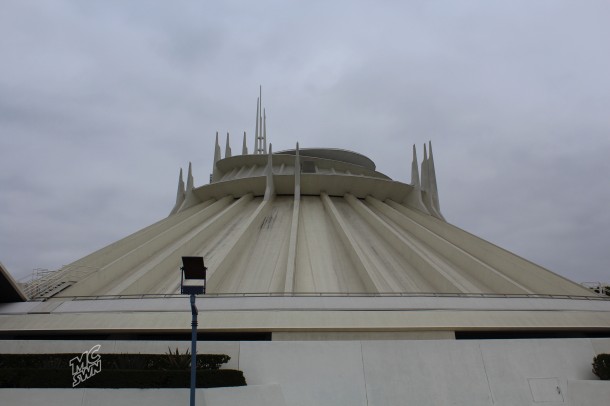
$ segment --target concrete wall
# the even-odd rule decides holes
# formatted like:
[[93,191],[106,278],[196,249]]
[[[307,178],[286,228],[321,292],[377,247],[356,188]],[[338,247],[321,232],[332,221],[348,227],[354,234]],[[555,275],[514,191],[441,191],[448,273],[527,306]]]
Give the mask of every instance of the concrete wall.
[[[98,389],[0,389],[0,404],[8,406],[16,405],[33,406],[110,406],[125,405],[134,406],[189,405],[190,389],[114,389],[110,390]],[[233,388],[198,389],[196,395],[196,405],[203,406],[231,406],[235,405],[262,406],[284,406],[285,404],[280,386],[275,385],[268,385],[264,386],[252,386]]]
[[605,405],[610,404],[610,382],[606,381],[568,381],[568,404],[571,406],[576,406]]
[[[538,405],[543,401],[545,406],[574,405],[598,405],[607,404],[610,382],[600,382],[591,372],[592,357],[610,347],[610,339],[534,339],[530,340],[457,340],[279,341],[263,342],[209,343],[208,349],[227,349],[234,358],[232,366],[242,370],[249,385],[253,385],[263,392],[251,395],[267,401],[269,405],[305,406],[314,405],[328,406],[455,405],[481,406]],[[98,393],[89,389],[77,396],[75,390],[64,390],[65,404],[113,404],[94,401]],[[18,398],[6,398],[7,390],[0,390],[3,405],[29,405],[41,390],[24,390]],[[184,396],[176,394],[181,390],[167,390],[167,395],[151,397],[145,406],[152,406],[173,403],[166,396]],[[221,395],[213,405],[256,404],[251,401],[234,403]],[[124,393],[122,399],[131,399],[135,392],[111,390],[107,393]],[[241,397],[244,389],[228,388],[223,390]],[[18,345],[0,341],[0,352],[6,352],[6,347]],[[21,342],[20,351],[36,342]],[[116,341],[115,348],[127,349],[127,345]],[[164,347],[168,345],[159,343],[146,345]],[[42,346],[53,345],[49,343],[38,343]],[[90,342],[82,343],[86,348]]]
[[[590,339],[548,339],[550,340],[425,341],[295,342],[242,342],[240,352],[240,367],[251,384],[277,383],[282,387],[287,405],[379,405],[507,405],[535,405],[542,401],[548,406],[568,404],[568,381],[597,379],[591,372],[591,362],[595,352]],[[585,394],[581,391],[574,396],[582,398]]]

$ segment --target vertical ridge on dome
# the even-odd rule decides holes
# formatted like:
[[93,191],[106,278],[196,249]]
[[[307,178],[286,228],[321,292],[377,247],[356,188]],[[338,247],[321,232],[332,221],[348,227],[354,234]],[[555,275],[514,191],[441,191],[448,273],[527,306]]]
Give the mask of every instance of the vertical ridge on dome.
[[177,212],[184,201],[185,197],[185,185],[183,179],[183,175],[182,168],[180,168],[180,170],[178,182],[178,186],[176,200],[175,204],[173,208],[170,213],[171,216]]
[[328,213],[333,224],[348,251],[350,257],[353,261],[357,271],[368,291],[373,293],[383,291],[383,287],[380,285],[379,281],[373,278],[374,272],[371,268],[362,250],[355,241],[354,236],[348,230],[346,222],[341,216],[328,194],[322,193],[320,196],[325,208]]
[[294,292],[294,277],[296,268],[297,245],[300,208],[300,168],[299,143],[297,142],[295,151],[294,176],[294,193],[292,217],[289,239],[289,248],[288,253],[286,275],[285,279],[284,292]]

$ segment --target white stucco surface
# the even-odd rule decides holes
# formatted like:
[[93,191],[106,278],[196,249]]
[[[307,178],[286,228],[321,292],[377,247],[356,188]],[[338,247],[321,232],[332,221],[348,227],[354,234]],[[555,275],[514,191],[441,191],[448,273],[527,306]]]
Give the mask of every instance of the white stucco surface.
[[288,405],[330,405],[366,405],[365,379],[362,363],[361,342],[242,342],[240,353],[240,366],[249,384],[278,383],[289,396],[286,400]]
[[391,342],[363,342],[363,360],[367,385],[367,397],[370,405],[403,405],[408,399],[408,404],[421,405],[460,405],[485,406],[492,403],[478,342],[448,342],[442,345],[437,341],[425,341],[415,345],[409,341],[395,341]]
[[577,380],[573,381],[568,381],[568,385],[567,404],[571,406],[601,406],[610,404],[610,382],[606,381],[590,381],[592,380],[582,381]]
[[553,387],[554,391],[561,392],[560,401],[551,401],[557,398],[549,393],[547,398],[539,399],[539,402],[544,401],[546,406],[564,405],[568,380],[580,380],[597,379],[591,372],[591,363],[595,354],[590,339],[550,339],[548,340],[492,340],[480,342],[480,347],[491,392],[495,403],[505,405],[527,405],[535,403],[533,393],[537,384],[544,385],[542,381],[535,382],[534,379],[557,379],[559,390]]
[[[122,405],[141,406],[189,405],[190,389],[114,389],[110,390],[98,389],[0,389],[0,403],[4,406],[117,406]],[[220,388],[198,389],[196,395],[196,406],[236,406],[240,405],[257,406],[284,406],[285,404],[281,389],[278,385],[262,385],[231,388]]]
[[[528,340],[414,341],[308,342],[259,342],[241,343],[240,366],[249,382],[257,384],[277,383],[282,387],[287,405],[406,405],[473,405],[506,406],[539,405],[541,401],[548,406],[571,404],[588,395],[578,388],[574,389],[577,393],[570,395],[569,381],[598,379],[591,373],[591,363],[594,353],[592,339],[533,339]],[[610,339],[596,339],[596,346],[601,342],[610,343]],[[603,386],[592,389],[603,392]]]
[[[442,331],[514,329],[587,330],[610,326],[610,300],[591,298],[570,299],[565,297],[525,297],[404,295],[397,294],[392,296],[340,295],[271,297],[267,296],[215,296],[197,298],[197,304],[200,310],[199,328],[204,331],[266,331],[275,332],[296,331],[300,332],[319,331]],[[154,297],[150,298],[78,300],[14,303],[0,305],[0,332],[23,331],[102,331],[106,330],[134,332],[139,331],[190,331],[190,311],[187,297]]]
[[[609,338],[589,339],[464,340],[287,341],[216,343],[200,343],[203,352],[222,350],[233,355],[232,367],[242,369],[249,386],[245,388],[229,388],[204,391],[204,397],[215,400],[210,405],[258,404],[296,406],[310,405],[331,406],[455,405],[460,406],[524,406],[607,405],[610,382],[599,381],[591,372],[591,363],[597,348],[610,346]],[[100,405],[120,404],[119,399],[133,405],[157,406],[185,401],[189,395],[178,390],[140,391],[134,390],[72,390],[42,389],[20,390],[0,389],[1,405],[73,404]],[[0,352],[24,352],[37,344],[50,350],[52,343],[31,341],[19,343],[0,340]],[[117,352],[145,352],[137,344],[117,341],[113,344]],[[160,351],[170,343],[146,344],[146,350]],[[71,348],[87,348],[92,343],[74,341]],[[56,350],[63,350],[63,346],[55,345]],[[102,349],[111,347],[102,343]]]

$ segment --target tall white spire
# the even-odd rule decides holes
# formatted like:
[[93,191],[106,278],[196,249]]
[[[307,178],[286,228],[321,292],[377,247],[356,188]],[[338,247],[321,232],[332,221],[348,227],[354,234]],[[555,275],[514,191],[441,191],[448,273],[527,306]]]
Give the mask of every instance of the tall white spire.
[[194,179],[192,173],[192,165],[190,161],[189,163],[187,179],[186,190],[187,193],[191,191],[194,187]]
[[266,112],[264,108],[263,110],[263,123],[262,121],[263,127],[263,153],[266,153],[267,149],[266,129]]
[[433,155],[431,141],[429,141],[429,180],[430,186],[429,191],[431,199],[431,203],[439,217],[444,220],[444,218],[440,210],[440,206],[438,193],[437,182],[435,172],[434,160]]
[[226,142],[225,157],[226,158],[232,157],[231,152],[229,137],[229,132],[227,132]]
[[411,185],[418,188],[420,187],[420,180],[418,166],[416,150],[416,147],[414,143],[413,148],[413,156],[411,172]]
[[263,108],[262,101],[262,86],[259,86],[259,106],[257,122],[259,138],[258,145],[258,154],[263,154],[266,152],[263,148],[263,136],[262,131],[263,133],[262,122],[262,112]]
[[256,120],[255,131],[255,139],[254,154],[259,154],[259,125],[260,105],[260,96],[257,100]]
[[211,179],[211,182],[215,182],[215,181],[219,180],[220,174],[220,173],[217,167],[217,163],[221,158],[221,151],[219,143],[218,132],[216,132],[215,147],[214,157],[213,168]]
[[428,190],[428,164],[427,147],[425,143],[423,144],[424,152],[423,159],[421,165],[421,180],[420,184],[422,190],[427,192]]
[[194,179],[192,173],[192,165],[190,161],[189,164],[185,194],[185,198],[183,202],[177,212],[183,211],[200,203],[202,203],[193,191],[194,187]]
[[180,170],[178,184],[177,193],[175,205],[170,213],[170,215],[174,214],[178,211],[185,199],[185,185],[183,179],[183,172],[181,167]]
[[246,132],[244,131],[243,139],[242,154],[243,155],[248,155],[247,143],[246,136]]
[[254,154],[267,154],[266,125],[266,114],[262,104],[262,86],[259,86],[259,97],[257,100],[257,111],[256,115],[255,136],[255,141]]
[[423,201],[430,214],[440,219],[444,220],[444,218],[440,212],[436,182],[433,157],[432,155],[431,142],[427,145],[430,147],[428,156],[425,143],[424,146],[424,158],[421,165],[421,188],[424,193],[423,197]]
[[[413,158],[411,172],[411,186],[413,187],[411,191],[407,196],[405,200],[406,204],[421,211],[425,213],[429,213],[429,212],[422,200],[422,196],[421,183],[419,173],[417,157],[416,148],[413,144]],[[422,161],[422,168],[424,164]]]

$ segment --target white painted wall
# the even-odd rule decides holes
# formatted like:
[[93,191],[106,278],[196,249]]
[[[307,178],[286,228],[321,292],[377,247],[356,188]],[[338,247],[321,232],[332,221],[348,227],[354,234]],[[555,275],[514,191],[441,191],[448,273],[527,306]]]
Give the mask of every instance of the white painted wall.
[[601,406],[610,404],[610,382],[606,381],[568,381],[568,400],[567,404],[571,406],[586,406],[597,405]]
[[[260,388],[247,393],[245,388],[227,388],[220,390],[212,405],[255,404],[296,406],[309,405],[332,406],[453,405],[476,406],[527,406],[604,405],[609,403],[610,382],[601,382],[590,372],[593,356],[610,348],[610,339],[533,339],[529,340],[472,340],[468,341],[442,340],[290,341],[223,343],[201,343],[201,349],[227,350],[233,357],[232,366],[243,370],[249,387]],[[58,400],[58,405],[82,404],[109,405],[121,399],[132,405],[156,406],[180,402],[182,390],[158,390],[158,396],[141,395],[155,391],[99,390],[111,397],[106,397],[93,390],[15,390],[0,389],[0,405],[37,405],[37,399]],[[37,342],[20,342],[0,341],[0,352],[23,351]],[[136,350],[138,345],[115,341],[114,346],[119,352]],[[159,350],[167,345],[147,343],[144,347]],[[87,346],[91,342],[71,342],[76,347]],[[53,343],[38,342],[41,347],[49,348]],[[134,403],[146,398],[151,399],[143,403]],[[120,398],[112,397],[118,393],[122,394]]]
[[[540,340],[481,340],[463,341],[441,340],[286,342],[242,342],[240,348],[240,366],[250,384],[265,384],[276,383],[281,386],[288,406],[315,405],[363,405],[372,406],[415,405],[516,406],[539,405],[542,400],[546,406],[564,405],[583,401],[582,396],[597,396],[580,391],[570,397],[568,381],[597,380],[591,371],[592,358],[596,353],[592,339],[544,339]],[[595,348],[610,344],[610,339],[595,339]],[[591,390],[601,390],[599,385]]]
[[[118,406],[122,405],[143,406],[189,405],[190,389],[112,389],[108,390],[100,389],[0,389],[0,404],[8,406]],[[196,395],[196,406],[236,406],[240,405],[255,406],[285,406],[281,388],[277,385],[266,385],[229,388],[198,389]]]

